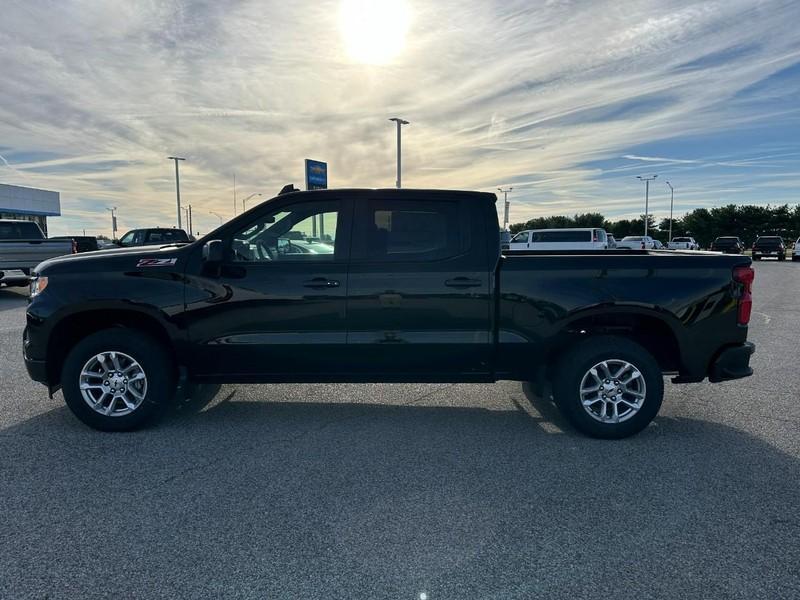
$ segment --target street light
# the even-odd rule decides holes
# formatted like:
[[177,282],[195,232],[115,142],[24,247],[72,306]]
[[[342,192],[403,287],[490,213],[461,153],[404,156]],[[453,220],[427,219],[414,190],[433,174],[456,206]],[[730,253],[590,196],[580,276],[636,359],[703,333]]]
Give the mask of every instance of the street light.
[[672,185],[669,181],[666,181],[666,185],[670,188],[671,194],[670,207],[669,230],[669,234],[668,241],[672,241],[673,212],[674,194],[674,189]]
[[187,159],[175,156],[169,156],[168,159],[175,162],[176,193],[177,205],[177,225],[178,229],[182,229],[181,210],[180,196],[179,173],[179,161],[183,161]]
[[389,118],[389,121],[393,121],[396,123],[397,139],[397,173],[396,186],[399,190],[401,187],[401,126],[411,124],[407,121],[397,117]]
[[497,188],[500,192],[504,194],[504,222],[503,229],[506,230],[508,229],[510,205],[508,199],[508,193],[512,191],[514,187],[510,187],[506,189],[501,188]]
[[253,193],[243,199],[242,204],[243,208],[243,212],[247,210],[246,205],[247,201],[255,196],[262,196],[262,194],[260,193]]
[[105,209],[111,212],[112,224],[112,240],[116,239],[117,223],[115,212],[118,208],[116,207],[107,208]]
[[648,234],[649,208],[649,182],[659,176],[655,174],[650,176],[637,176],[637,180],[638,179],[646,183],[645,214],[645,219],[644,236],[646,237]]
[[211,214],[215,216],[219,219],[220,223],[221,226],[224,220],[223,216],[213,211],[209,211],[209,214]]

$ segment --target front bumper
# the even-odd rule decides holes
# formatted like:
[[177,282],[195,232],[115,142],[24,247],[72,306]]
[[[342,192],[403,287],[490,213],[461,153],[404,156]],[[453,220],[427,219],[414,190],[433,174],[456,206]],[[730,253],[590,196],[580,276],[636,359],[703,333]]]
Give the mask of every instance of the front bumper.
[[721,351],[711,365],[708,376],[710,382],[717,382],[741,378],[752,375],[753,371],[749,364],[750,358],[755,351],[755,345],[751,342],[745,342],[742,344],[729,347]]

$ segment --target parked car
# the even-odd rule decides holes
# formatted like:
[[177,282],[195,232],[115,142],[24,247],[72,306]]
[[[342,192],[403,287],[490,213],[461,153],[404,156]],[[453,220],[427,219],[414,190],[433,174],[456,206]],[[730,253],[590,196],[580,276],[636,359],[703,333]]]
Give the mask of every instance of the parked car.
[[759,236],[752,245],[752,260],[759,260],[764,257],[776,257],[780,262],[786,259],[786,251],[783,239],[779,236]]
[[183,229],[169,228],[148,228],[146,229],[136,229],[128,232],[120,238],[117,245],[123,247],[129,247],[159,245],[165,245],[179,243],[188,243],[191,241],[187,233]]
[[711,245],[710,250],[721,252],[728,254],[740,254],[744,251],[745,246],[737,236],[722,236],[716,238]]
[[613,234],[607,234],[607,238],[608,248],[611,249],[616,249],[617,247],[617,242]]
[[800,261],[800,238],[799,238],[795,241],[792,256],[792,260],[795,261]]
[[655,240],[649,236],[627,236],[617,242],[617,249],[643,250],[648,249],[655,249]]
[[96,237],[92,236],[60,236],[51,238],[49,239],[67,240],[71,240],[75,242],[76,250],[77,253],[95,251],[99,249],[98,241]]
[[[281,195],[235,218],[196,242],[185,246],[119,249],[54,259],[38,265],[22,343],[29,376],[55,390],[61,387],[67,405],[81,421],[100,430],[130,430],[144,425],[174,394],[176,382],[489,382],[504,379],[552,383],[554,400],[578,430],[600,438],[622,438],[640,431],[656,416],[663,398],[663,375],[672,374],[674,383],[735,379],[752,374],[749,362],[754,346],[747,341],[753,274],[749,257],[708,254],[634,254],[576,251],[500,254],[495,195],[475,192],[393,189],[385,190],[319,190]],[[335,253],[282,255],[278,248],[291,231],[309,231],[314,218],[324,215]],[[233,250],[243,244],[258,251],[242,257]]]
[[[72,240],[47,239],[37,224],[31,221],[19,220],[0,220],[0,282],[12,286],[28,286],[27,277],[33,268],[41,262],[53,257],[75,253],[75,244]],[[18,274],[11,271],[21,272],[24,278],[20,278]]]
[[604,229],[598,228],[562,228],[556,229],[528,230],[520,232],[513,237],[508,245],[508,250],[603,250],[608,248],[607,235]]
[[663,243],[659,240],[657,239],[653,239],[654,249],[659,250],[666,249],[666,248]]
[[691,237],[674,237],[667,245],[668,249],[683,250],[699,250],[699,244]]

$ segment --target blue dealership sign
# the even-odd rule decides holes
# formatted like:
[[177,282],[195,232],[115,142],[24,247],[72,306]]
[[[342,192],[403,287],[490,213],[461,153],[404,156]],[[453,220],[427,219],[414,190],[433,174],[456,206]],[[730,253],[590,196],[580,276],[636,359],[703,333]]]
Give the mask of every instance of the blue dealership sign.
[[306,190],[327,189],[327,163],[310,159],[305,159],[305,166]]

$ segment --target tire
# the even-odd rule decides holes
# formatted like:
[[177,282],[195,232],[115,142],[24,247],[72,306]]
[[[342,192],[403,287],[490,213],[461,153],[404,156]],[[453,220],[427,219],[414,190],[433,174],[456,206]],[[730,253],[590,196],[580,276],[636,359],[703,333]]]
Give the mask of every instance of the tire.
[[[663,374],[655,358],[641,345],[624,337],[602,335],[591,337],[579,342],[563,354],[557,364],[553,376],[553,393],[556,404],[567,419],[577,430],[591,437],[607,439],[619,439],[629,437],[643,430],[658,413],[663,399]],[[619,401],[611,400],[604,402],[601,398],[602,391],[611,391]],[[582,387],[607,386],[593,393],[582,393]],[[615,385],[613,375],[619,375],[621,381],[629,379],[628,383]],[[596,396],[597,400],[584,408],[584,400],[590,400]],[[613,420],[613,404],[617,405],[617,422]],[[603,372],[606,367],[600,366],[605,362],[608,366],[607,374]],[[604,419],[602,405],[607,407]],[[640,401],[635,394],[644,394]],[[592,375],[593,368],[599,377]],[[640,377],[630,377],[637,372]]]
[[752,260],[755,261],[759,261],[761,258],[761,256],[759,255],[752,255]]
[[796,255],[793,255],[792,257],[792,261],[800,261],[800,256]]
[[[150,336],[121,327],[99,331],[84,338],[69,352],[63,365],[61,381],[65,402],[76,417],[88,426],[101,431],[131,431],[140,428],[158,416],[161,410],[174,395],[175,381],[173,362],[164,346]],[[92,387],[85,392],[92,399],[99,400],[98,409],[93,408],[83,394],[81,382]],[[106,364],[110,369],[104,370]]]
[[785,261],[786,256],[784,255],[778,255],[778,260],[781,261]]

